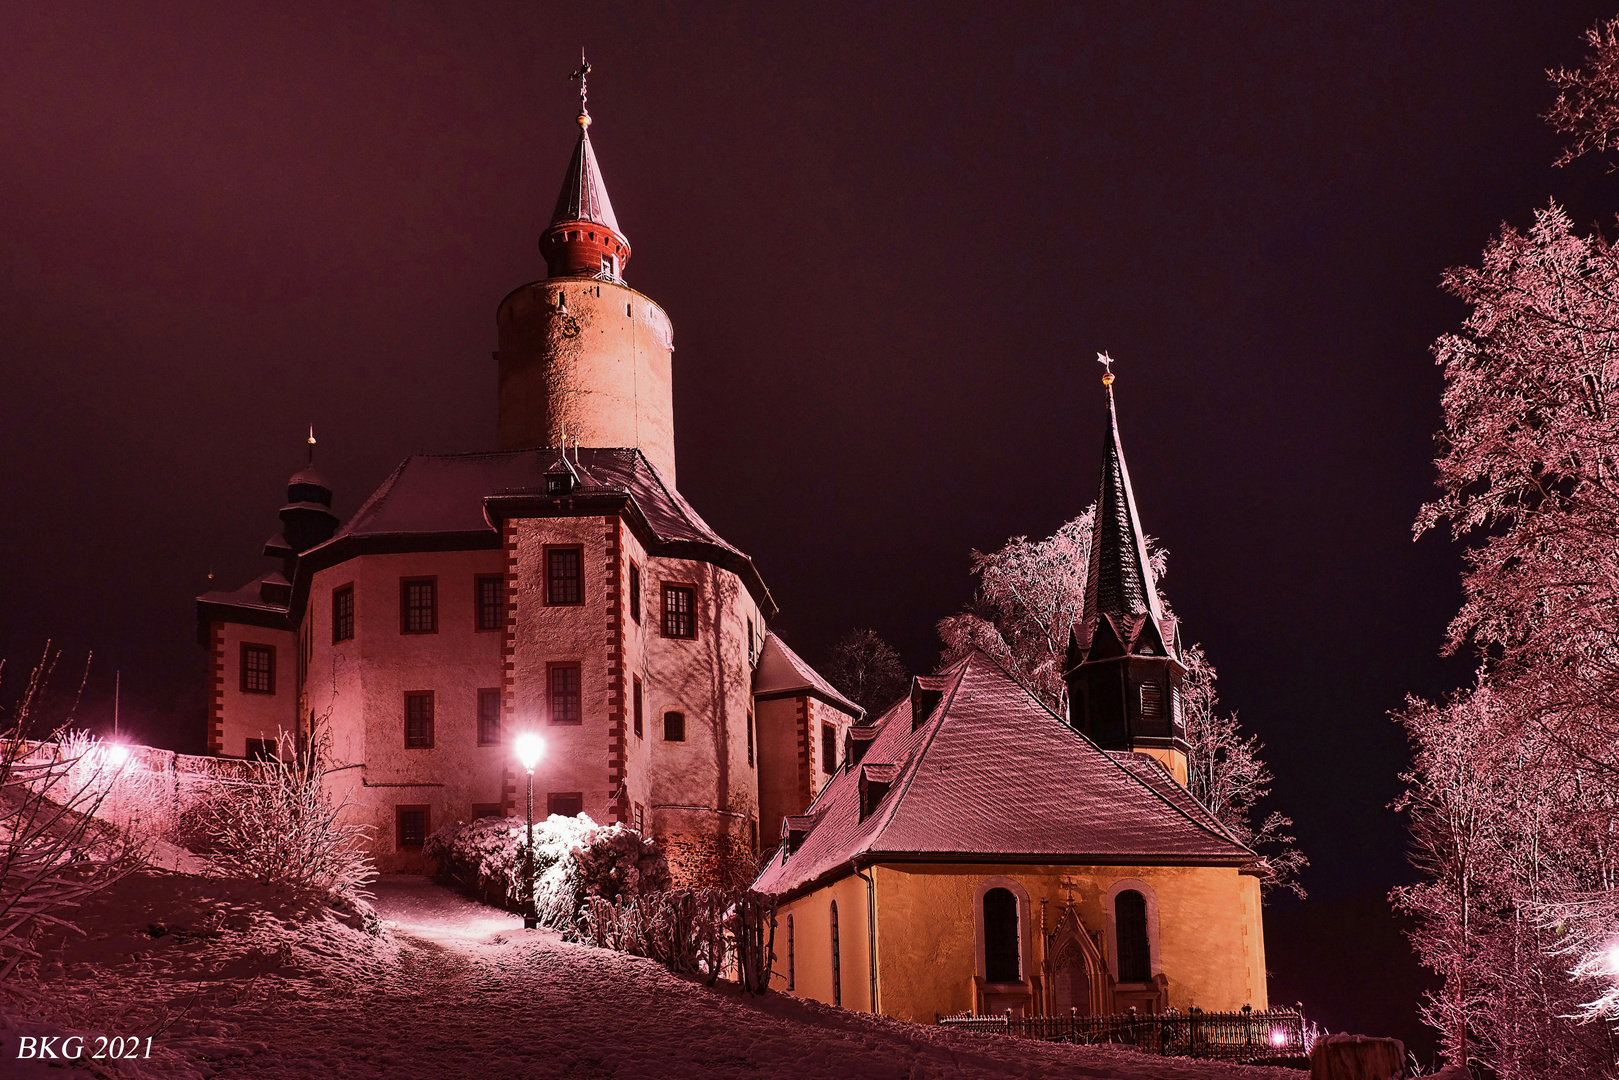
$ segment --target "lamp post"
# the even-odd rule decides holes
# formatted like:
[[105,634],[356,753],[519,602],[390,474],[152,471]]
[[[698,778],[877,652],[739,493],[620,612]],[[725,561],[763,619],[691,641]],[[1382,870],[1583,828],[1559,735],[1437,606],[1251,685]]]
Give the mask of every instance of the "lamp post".
[[517,738],[515,748],[519,760],[527,772],[526,816],[527,820],[524,868],[525,884],[524,929],[533,929],[537,928],[537,913],[534,894],[533,835],[533,791],[534,769],[544,752],[544,740],[534,733],[525,733]]

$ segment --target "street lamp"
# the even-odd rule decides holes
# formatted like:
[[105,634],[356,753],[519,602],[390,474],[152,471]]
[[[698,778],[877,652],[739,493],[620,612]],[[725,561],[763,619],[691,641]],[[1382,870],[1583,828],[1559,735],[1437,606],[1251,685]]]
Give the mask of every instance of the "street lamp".
[[524,869],[525,887],[524,929],[535,929],[538,925],[534,894],[533,835],[533,791],[534,769],[543,754],[545,741],[534,733],[526,733],[519,736],[515,743],[515,749],[520,762],[527,773],[527,786],[526,809],[527,825]]

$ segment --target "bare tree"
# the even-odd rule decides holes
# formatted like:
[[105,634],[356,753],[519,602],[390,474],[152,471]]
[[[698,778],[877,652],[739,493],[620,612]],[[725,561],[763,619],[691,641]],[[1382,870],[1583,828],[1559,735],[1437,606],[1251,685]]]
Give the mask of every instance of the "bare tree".
[[1603,153],[1619,148],[1619,18],[1595,25],[1586,31],[1586,39],[1592,50],[1583,68],[1551,70],[1547,74],[1559,91],[1557,98],[1544,117],[1558,132],[1575,136],[1572,144],[1566,147],[1554,164],[1561,166],[1589,153]]
[[844,634],[833,647],[826,670],[827,677],[839,690],[864,709],[869,720],[907,692],[911,679],[898,653],[872,629],[855,629]]

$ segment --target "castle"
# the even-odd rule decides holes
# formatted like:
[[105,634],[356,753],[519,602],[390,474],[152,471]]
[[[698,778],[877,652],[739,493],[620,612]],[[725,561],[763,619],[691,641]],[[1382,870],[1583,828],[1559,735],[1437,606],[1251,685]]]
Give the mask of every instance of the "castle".
[[331,513],[332,491],[312,466],[291,477],[279,529],[263,550],[279,567],[238,589],[197,598],[198,635],[213,657],[208,743],[214,755],[272,755],[278,732],[328,732],[335,766],[329,780],[356,819],[372,826],[380,870],[422,870],[422,842],[443,821],[520,813],[522,776],[511,749],[513,735],[536,730],[548,745],[534,778],[537,813],[586,814],[658,836],[680,882],[711,881],[773,849],[755,885],[779,901],[776,989],[913,1020],[951,1012],[1059,1014],[1266,1005],[1258,858],[1189,794],[1180,690],[1185,669],[1177,624],[1160,603],[1123,453],[1109,373],[1102,473],[1081,618],[1068,652],[1069,717],[1056,716],[982,652],[913,682],[909,695],[870,720],[767,628],[777,609],[753,561],[709,528],[676,488],[671,321],[657,304],[623,282],[631,251],[601,180],[582,94],[578,139],[550,225],[539,239],[549,274],[510,293],[497,308],[498,419],[495,451],[408,457],[346,523]]
[[673,327],[663,309],[623,280],[632,252],[601,179],[582,93],[578,139],[551,221],[540,239],[548,276],[511,291],[497,306],[498,422],[493,452],[410,456],[345,523],[331,511],[332,491],[312,464],[290,478],[279,530],[263,548],[279,567],[236,590],[197,598],[198,634],[213,660],[208,745],[213,754],[254,757],[273,755],[279,731],[305,737],[318,723],[332,740],[331,786],[356,821],[372,826],[377,865],[386,872],[419,869],[423,840],[444,822],[522,812],[524,779],[510,746],[516,732],[538,731],[547,745],[535,775],[536,811],[627,823],[662,839],[678,880],[708,880],[750,860],[784,817],[800,812],[836,770],[847,733],[862,714],[767,628],[777,609],[754,562],[711,529],[677,490],[672,395]]

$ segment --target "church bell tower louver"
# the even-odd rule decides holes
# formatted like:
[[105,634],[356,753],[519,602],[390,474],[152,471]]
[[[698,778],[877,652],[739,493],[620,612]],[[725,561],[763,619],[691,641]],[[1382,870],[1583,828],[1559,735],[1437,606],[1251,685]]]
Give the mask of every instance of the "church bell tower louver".
[[1160,760],[1182,785],[1189,779],[1181,696],[1186,671],[1176,619],[1164,610],[1150,562],[1121,444],[1112,385],[1115,379],[1110,369],[1102,380],[1107,397],[1107,424],[1082,615],[1070,637],[1068,679],[1070,723],[1103,749],[1144,752]]

